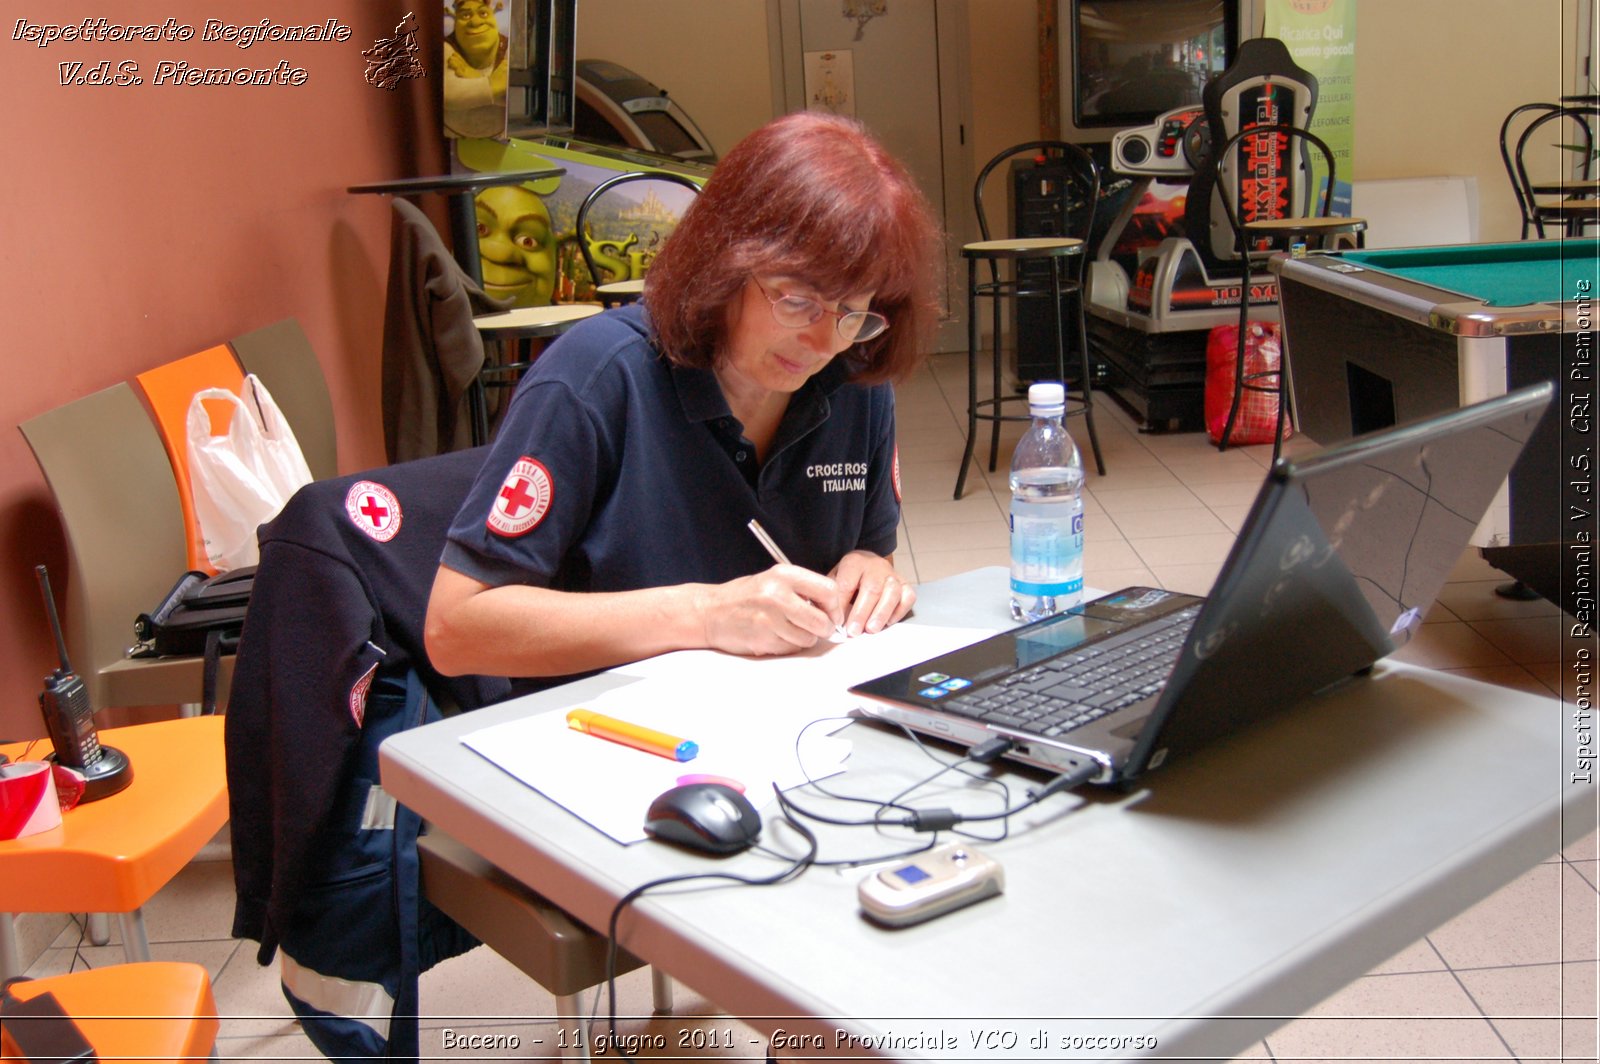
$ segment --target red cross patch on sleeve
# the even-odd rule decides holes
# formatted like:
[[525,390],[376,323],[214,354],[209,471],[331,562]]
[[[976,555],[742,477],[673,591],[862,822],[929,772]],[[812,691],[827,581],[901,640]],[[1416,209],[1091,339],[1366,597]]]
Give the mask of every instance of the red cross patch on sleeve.
[[369,694],[378,665],[374,663],[358,680],[351,689],[348,702],[350,713],[358,729],[364,725],[364,720]]
[[348,517],[363,532],[380,543],[386,543],[393,539],[400,529],[402,521],[402,513],[398,499],[390,489],[375,482],[363,480],[352,485],[346,494],[345,507]]
[[544,466],[529,456],[520,457],[506,478],[494,501],[486,523],[490,530],[502,536],[519,536],[534,528],[548,511],[553,493],[553,481]]

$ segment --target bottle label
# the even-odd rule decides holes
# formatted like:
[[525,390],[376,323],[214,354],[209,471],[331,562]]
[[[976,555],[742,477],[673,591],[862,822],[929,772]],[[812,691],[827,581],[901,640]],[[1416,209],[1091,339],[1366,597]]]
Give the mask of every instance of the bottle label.
[[1082,584],[1083,512],[1073,513],[1058,503],[1040,505],[1014,500],[1011,509],[1011,591],[1017,595],[1060,598],[1081,594]]
[[1017,594],[1039,597],[1049,596],[1058,598],[1083,592],[1083,581],[1081,576],[1064,582],[1044,583],[1020,580],[1013,576],[1010,582],[1011,591]]

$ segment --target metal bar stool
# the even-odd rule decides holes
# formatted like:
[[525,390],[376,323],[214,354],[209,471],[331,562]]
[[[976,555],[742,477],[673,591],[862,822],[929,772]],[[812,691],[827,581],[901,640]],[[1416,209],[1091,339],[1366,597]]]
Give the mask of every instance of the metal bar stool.
[[[1243,405],[1244,391],[1269,392],[1277,397],[1277,416],[1273,447],[1273,462],[1280,456],[1288,405],[1289,351],[1284,343],[1278,369],[1246,374],[1246,361],[1253,261],[1267,257],[1285,244],[1314,242],[1324,247],[1340,234],[1359,236],[1367,227],[1366,219],[1330,215],[1332,192],[1336,182],[1335,158],[1325,142],[1302,127],[1282,123],[1251,126],[1231,136],[1214,157],[1212,166],[1227,220],[1234,234],[1241,268],[1240,307],[1233,395],[1226,423],[1218,441],[1218,451],[1225,451]],[[1279,208],[1292,205],[1301,194],[1308,205],[1312,199],[1308,170],[1295,151],[1296,138],[1322,152],[1327,168],[1326,182],[1315,214],[1282,214]],[[1273,188],[1270,196],[1254,182],[1263,181],[1262,167],[1268,167],[1272,159],[1273,179],[1283,179],[1282,193]],[[1248,140],[1247,162],[1238,158],[1239,150]],[[1241,202],[1252,208],[1247,217]]]
[[[1061,141],[1035,141],[1014,146],[993,157],[981,170],[974,187],[974,201],[981,239],[964,245],[961,254],[967,260],[968,392],[966,445],[953,497],[961,499],[980,419],[991,422],[989,471],[996,470],[1001,421],[1029,421],[1027,413],[1005,414],[1006,402],[1026,403],[1025,395],[1002,395],[1001,337],[1001,304],[1004,299],[1050,298],[1053,307],[1054,343],[1057,378],[1067,385],[1064,300],[1074,300],[1078,356],[1076,391],[1068,388],[1068,416],[1083,415],[1098,473],[1106,473],[1093,419],[1092,381],[1084,309],[1084,265],[1087,236],[1092,229],[1100,183],[1098,167],[1083,148]],[[1075,228],[1082,236],[1070,236],[1063,232],[1046,236],[992,239],[983,204],[983,190],[988,176],[1006,160],[1033,152],[1039,165],[1066,163],[1064,178],[1055,168],[1041,169],[1041,181],[1064,181],[1083,204]],[[990,299],[992,312],[992,397],[979,399],[977,383],[981,339],[976,304],[979,298]],[[1000,270],[1003,262],[1012,263],[1013,275],[1008,280]],[[988,281],[979,280],[979,262],[988,265]],[[1039,278],[1036,266],[1048,264],[1048,278]]]
[[[594,304],[554,304],[546,306],[528,307],[475,317],[473,323],[485,340],[486,361],[475,380],[476,387],[470,391],[472,435],[475,446],[489,441],[491,433],[491,421],[487,393],[488,388],[512,389],[533,363],[535,355],[530,351],[523,350],[521,345],[536,339],[547,339],[560,335],[578,322],[601,312],[601,307]],[[508,351],[516,351],[508,358],[504,353]]]

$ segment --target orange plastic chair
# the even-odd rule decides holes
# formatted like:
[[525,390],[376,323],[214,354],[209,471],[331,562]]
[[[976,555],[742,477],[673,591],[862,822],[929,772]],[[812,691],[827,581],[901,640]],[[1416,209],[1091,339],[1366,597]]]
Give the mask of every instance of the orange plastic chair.
[[[198,391],[209,388],[225,388],[237,394],[242,392],[244,372],[231,348],[223,344],[139,374],[136,379],[163,440],[176,478],[187,539],[189,568],[212,573],[216,571],[209,561],[195,512],[189,474],[187,450],[187,415],[193,397]],[[208,402],[213,434],[221,435],[227,432],[233,407]]]
[[[7,949],[0,951],[0,978],[22,974],[10,932],[11,914],[20,912],[117,913],[127,961],[149,961],[149,948],[141,908],[199,852],[229,818],[224,766],[223,716],[199,716],[100,731],[101,742],[127,754],[135,776],[126,790],[67,811],[59,828],[0,843],[0,913]],[[0,745],[0,751],[15,760],[41,757],[50,752],[48,741]]]
[[[203,1060],[212,1054],[220,1026],[209,979],[203,966],[185,962],[151,962],[128,965],[118,965],[14,983],[10,995],[23,1003],[47,993],[51,993],[101,1060]],[[26,1039],[28,1019],[9,1021],[13,1039]]]

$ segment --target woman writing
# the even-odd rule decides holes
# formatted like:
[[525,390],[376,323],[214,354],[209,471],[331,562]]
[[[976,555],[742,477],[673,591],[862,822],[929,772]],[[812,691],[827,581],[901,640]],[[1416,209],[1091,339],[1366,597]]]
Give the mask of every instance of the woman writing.
[[[677,649],[706,647],[753,655],[784,654],[808,647],[843,627],[852,635],[880,630],[906,615],[915,594],[892,567],[899,511],[891,382],[916,368],[933,322],[937,235],[926,204],[906,172],[858,124],[807,112],[778,119],[743,140],[721,162],[652,265],[643,303],[588,319],[553,344],[519,386],[480,475],[455,521],[433,586],[426,627],[429,655],[440,671],[530,677],[575,674]],[[793,563],[775,565],[746,525],[756,518]]]

